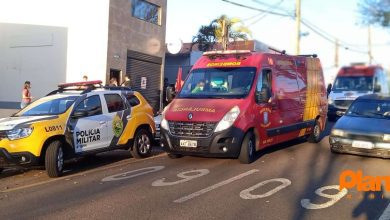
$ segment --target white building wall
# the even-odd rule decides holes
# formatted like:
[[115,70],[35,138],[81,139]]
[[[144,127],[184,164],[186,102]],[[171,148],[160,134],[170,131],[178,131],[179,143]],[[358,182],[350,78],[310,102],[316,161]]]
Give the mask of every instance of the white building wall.
[[[2,78],[7,77],[9,86],[4,90],[0,79],[0,94],[8,93],[12,93],[6,97],[0,95],[0,102],[5,101],[12,101],[19,102],[21,94],[21,82],[28,79],[25,76],[30,74],[30,80],[33,84],[32,95],[38,98],[46,94],[50,91],[56,88],[56,84],[63,82],[81,81],[83,75],[87,74],[90,80],[95,80],[99,79],[105,81],[106,77],[107,53],[109,9],[109,0],[0,0],[0,23],[17,24],[27,24],[37,26],[37,29],[28,31],[19,30],[18,35],[22,35],[22,41],[18,40],[8,34],[8,41],[4,40],[5,33],[4,29],[0,29],[0,50],[0,54],[5,54],[4,50],[9,50],[10,43],[17,44],[22,42],[36,45],[39,41],[46,42],[50,40],[51,35],[53,44],[51,50],[47,47],[19,48],[18,52],[13,55],[6,55],[5,58],[0,57],[0,73]],[[48,29],[42,34],[40,26],[61,27],[67,30],[67,38],[61,38],[54,29]],[[57,54],[64,54],[62,45],[67,45],[65,53],[66,55],[65,61],[60,61],[51,59]],[[31,73],[31,65],[40,65],[36,71],[38,75]],[[56,75],[51,82],[44,77],[52,77]],[[21,75],[15,75],[15,69],[19,71]],[[60,64],[66,62],[65,68]],[[26,66],[26,60],[28,60],[29,67]],[[51,65],[56,67],[52,68],[46,68]],[[14,70],[3,71],[10,68]],[[59,59],[65,58],[57,57]]]

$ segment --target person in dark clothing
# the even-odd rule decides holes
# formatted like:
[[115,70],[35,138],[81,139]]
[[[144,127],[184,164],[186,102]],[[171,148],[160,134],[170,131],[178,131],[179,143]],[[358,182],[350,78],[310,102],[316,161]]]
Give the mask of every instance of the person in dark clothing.
[[125,76],[125,80],[121,85],[122,87],[126,87],[131,88],[131,83],[129,75],[127,75]]
[[332,85],[330,82],[327,87],[327,99],[332,89]]

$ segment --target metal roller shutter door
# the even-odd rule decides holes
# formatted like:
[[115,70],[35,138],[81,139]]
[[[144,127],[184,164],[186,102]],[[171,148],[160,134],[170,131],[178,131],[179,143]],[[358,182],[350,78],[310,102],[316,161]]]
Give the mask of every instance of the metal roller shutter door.
[[[155,111],[158,111],[160,107],[160,91],[161,69],[161,64],[156,63],[144,60],[137,59],[141,57],[134,58],[129,56],[127,60],[127,66],[126,71],[130,76],[132,82],[132,86],[133,90],[140,92],[144,96]],[[141,83],[142,77],[146,77],[146,88],[141,88]]]

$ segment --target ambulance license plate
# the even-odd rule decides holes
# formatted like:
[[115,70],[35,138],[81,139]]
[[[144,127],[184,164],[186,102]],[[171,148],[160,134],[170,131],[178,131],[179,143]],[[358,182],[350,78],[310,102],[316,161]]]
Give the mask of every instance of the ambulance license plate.
[[358,148],[369,149],[373,149],[374,145],[373,143],[365,141],[353,141],[352,143],[352,147]]
[[185,147],[196,148],[197,146],[197,141],[191,140],[180,140],[180,147]]

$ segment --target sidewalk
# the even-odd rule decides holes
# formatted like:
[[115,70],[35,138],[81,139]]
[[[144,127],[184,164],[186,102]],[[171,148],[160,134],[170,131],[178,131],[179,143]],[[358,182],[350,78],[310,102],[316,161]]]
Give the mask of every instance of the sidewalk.
[[0,109],[0,118],[7,117],[20,110],[21,109]]

